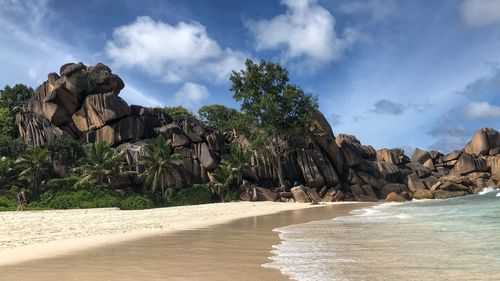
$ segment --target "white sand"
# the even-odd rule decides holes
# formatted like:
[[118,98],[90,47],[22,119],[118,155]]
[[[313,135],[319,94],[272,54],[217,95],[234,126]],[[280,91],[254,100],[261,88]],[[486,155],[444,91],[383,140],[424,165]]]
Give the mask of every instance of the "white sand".
[[231,203],[210,204],[129,211],[124,211],[112,208],[102,209],[59,210],[14,212],[0,212],[0,265],[15,263],[35,259],[64,254],[73,251],[150,235],[173,231],[205,227],[230,221],[235,219],[276,213],[281,211],[308,208],[316,205],[292,203],[258,202],[235,202]]

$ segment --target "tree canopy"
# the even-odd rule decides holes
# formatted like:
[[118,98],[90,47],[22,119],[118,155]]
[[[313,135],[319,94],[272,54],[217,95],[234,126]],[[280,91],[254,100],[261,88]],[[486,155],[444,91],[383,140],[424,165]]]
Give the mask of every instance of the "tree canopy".
[[237,110],[232,108],[227,107],[223,105],[215,104],[203,106],[198,110],[198,114],[202,121],[207,125],[215,129],[220,132],[226,132],[234,129],[239,132],[246,134],[246,133],[251,125],[251,121],[248,117]]
[[11,113],[11,111],[7,108],[0,108],[0,135],[7,136],[15,136],[16,131],[16,127],[15,120]]
[[166,106],[168,107],[164,107],[164,111],[168,114],[174,118],[180,117],[193,116],[193,115],[189,110],[182,106],[176,106],[170,107]]
[[271,62],[263,61],[257,64],[248,58],[244,69],[239,72],[233,72],[230,78],[232,85],[230,89],[234,92],[233,98],[237,101],[241,102],[241,109],[244,114],[251,116],[259,131],[268,140],[267,144],[270,148],[272,153],[276,159],[278,168],[278,176],[281,185],[285,185],[281,162],[282,164],[284,150],[282,142],[288,140],[291,136],[299,134],[307,130],[312,120],[314,111],[318,108],[316,97],[305,93],[299,86],[289,83],[289,79],[287,70],[277,64]]
[[6,86],[0,92],[0,108],[7,108],[12,111],[13,115],[14,115],[18,112],[20,107],[32,96],[34,92],[32,88],[27,86],[23,84],[16,84],[14,87]]

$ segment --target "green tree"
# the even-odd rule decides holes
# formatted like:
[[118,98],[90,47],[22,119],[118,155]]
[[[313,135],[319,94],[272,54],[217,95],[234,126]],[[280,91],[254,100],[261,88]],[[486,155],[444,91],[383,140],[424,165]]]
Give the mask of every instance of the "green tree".
[[71,171],[80,175],[81,179],[77,182],[75,186],[80,186],[85,183],[95,183],[106,187],[111,188],[117,183],[117,176],[121,173],[125,161],[123,152],[118,152],[103,141],[100,141],[90,144],[85,147],[85,156],[82,160],[82,165],[71,169]]
[[47,158],[48,154],[48,150],[43,148],[37,147],[33,147],[28,150],[16,160],[16,164],[23,168],[21,173],[19,177],[27,179],[32,186],[32,194],[34,199],[37,200],[40,198],[41,190],[41,185],[43,178],[46,174],[48,167]]
[[15,139],[9,136],[5,136],[0,134],[0,156],[6,156],[12,159],[15,159],[20,155],[26,151],[27,147],[27,145],[19,139]]
[[301,88],[295,85],[289,84],[288,72],[278,64],[262,61],[256,65],[252,60],[247,59],[244,69],[239,72],[233,72],[230,78],[232,82],[231,90],[234,92],[233,98],[237,101],[242,101],[241,108],[243,113],[250,115],[259,130],[259,134],[263,134],[268,141],[268,147],[277,164],[277,172],[280,185],[286,185],[284,175],[282,163],[286,150],[286,143],[291,137],[303,134],[308,128],[311,123],[314,110],[318,108],[316,98],[309,94],[305,94]]
[[174,118],[183,117],[188,117],[186,116],[193,117],[193,114],[185,108],[182,106],[175,106],[173,107],[164,107],[164,111],[168,114]]
[[209,184],[212,194],[216,196],[219,200],[219,201],[223,202],[225,193],[233,187],[235,182],[236,176],[235,170],[229,164],[225,163],[221,163],[212,173],[213,180]]
[[164,138],[163,135],[159,135],[152,144],[148,146],[146,155],[142,156],[139,163],[145,167],[144,172],[140,174],[140,178],[143,179],[146,186],[150,187],[153,192],[159,189],[164,196],[170,178],[177,181],[179,176],[177,166],[174,161],[183,159],[180,154],[172,154],[171,141]]
[[215,129],[220,132],[226,132],[234,129],[238,132],[245,134],[247,134],[248,130],[251,125],[251,120],[245,115],[235,109],[227,107],[223,105],[213,104],[215,105],[209,105],[203,106],[198,110],[198,114],[202,121],[207,125]]
[[46,145],[46,147],[49,151],[51,161],[54,161],[67,166],[75,166],[85,155],[85,151],[81,143],[77,141],[70,137],[62,137],[49,141]]
[[0,92],[0,107],[9,109],[13,115],[17,114],[21,106],[32,96],[34,92],[32,88],[27,86],[23,84],[16,84],[14,87],[6,86]]
[[13,160],[7,157],[3,156],[4,157],[0,157],[0,189],[7,190],[13,185],[17,183],[19,174],[17,167]]
[[251,171],[251,163],[250,165],[251,157],[251,152],[243,148],[236,146],[232,146],[230,149],[230,153],[223,156],[221,163],[224,165],[229,166],[234,173],[234,177],[236,181],[236,185],[239,186],[241,185],[243,176],[245,172]]
[[16,130],[16,126],[14,117],[12,115],[11,111],[7,108],[0,108],[0,135],[7,136],[15,136]]

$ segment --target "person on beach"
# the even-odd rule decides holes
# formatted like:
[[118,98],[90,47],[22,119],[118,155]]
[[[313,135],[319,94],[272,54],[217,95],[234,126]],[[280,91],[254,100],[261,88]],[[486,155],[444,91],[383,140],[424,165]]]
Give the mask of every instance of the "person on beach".
[[19,192],[17,196],[18,202],[17,212],[18,211],[22,211],[24,210],[24,206],[23,206],[26,201],[26,197],[25,190],[23,187],[20,192]]

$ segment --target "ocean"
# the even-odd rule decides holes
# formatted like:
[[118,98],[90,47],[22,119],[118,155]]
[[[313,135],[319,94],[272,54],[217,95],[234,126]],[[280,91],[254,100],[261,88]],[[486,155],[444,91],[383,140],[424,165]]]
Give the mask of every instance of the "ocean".
[[332,220],[322,220],[275,229],[282,242],[274,246],[273,255],[265,267],[277,268],[294,279],[302,281],[341,280],[500,280],[500,190],[487,189],[482,194],[441,200],[422,200],[403,203],[387,203],[373,207],[354,211],[351,216],[338,217]]

